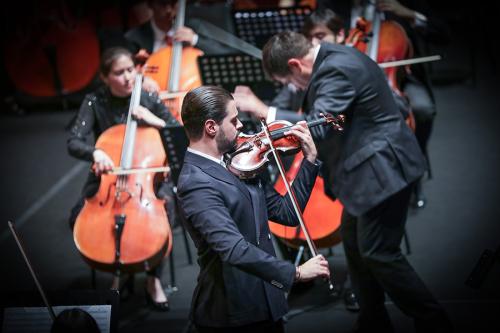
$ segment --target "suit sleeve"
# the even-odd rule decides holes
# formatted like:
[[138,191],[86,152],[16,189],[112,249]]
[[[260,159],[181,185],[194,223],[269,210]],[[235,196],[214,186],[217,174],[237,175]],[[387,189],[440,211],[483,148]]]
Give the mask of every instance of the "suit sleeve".
[[262,250],[245,240],[231,217],[220,192],[213,188],[211,183],[198,181],[189,189],[184,189],[179,195],[181,206],[187,219],[212,250],[218,254],[222,261],[246,272],[257,276],[274,285],[273,281],[279,282],[285,290],[289,290],[293,283],[295,275],[295,266],[289,262],[278,259]]
[[[310,84],[309,91],[315,91],[315,98],[310,107],[305,118],[309,122],[320,118],[322,114],[330,114],[334,116],[345,113],[349,110],[356,96],[356,92],[354,87],[346,75],[336,68],[328,67],[319,70],[314,76],[314,80]],[[329,131],[329,127],[325,126],[317,126],[310,129],[312,135],[316,142],[325,139]]]
[[[270,184],[266,184],[266,200],[269,219],[280,224],[291,226],[295,226],[299,224],[298,219],[292,205],[289,195],[281,196]],[[301,212],[303,212],[310,197],[320,166],[320,164],[311,164],[308,160],[304,159],[297,175],[292,185],[293,190],[295,193]]]

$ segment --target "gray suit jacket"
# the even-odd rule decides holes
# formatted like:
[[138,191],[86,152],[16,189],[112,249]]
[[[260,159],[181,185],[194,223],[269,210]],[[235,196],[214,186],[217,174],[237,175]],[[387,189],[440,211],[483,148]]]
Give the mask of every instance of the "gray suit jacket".
[[[310,129],[318,146],[319,158],[324,162],[322,170],[328,194],[339,199],[350,214],[359,216],[418,179],[424,172],[426,167],[425,160],[414,135],[406,124],[395,102],[382,70],[368,57],[354,48],[344,46],[323,43],[316,58],[310,83],[307,89],[303,107],[307,121],[317,119],[320,113],[343,114],[347,117],[343,133],[335,133],[333,129],[326,127],[317,127]],[[299,116],[288,113],[278,113],[276,118],[296,121]]]
[[[189,232],[198,250],[200,272],[192,300],[191,317],[195,324],[208,327],[239,326],[264,320],[278,320],[288,311],[284,292],[290,290],[294,280],[295,268],[293,264],[287,261],[278,260],[275,256],[268,224],[268,219],[290,225],[298,224],[288,197],[282,197],[271,186],[256,179],[249,182],[243,182],[217,163],[188,151],[185,156],[184,163],[178,182],[178,195],[180,210]],[[296,179],[293,184],[300,206],[305,207],[320,167],[305,161]]]

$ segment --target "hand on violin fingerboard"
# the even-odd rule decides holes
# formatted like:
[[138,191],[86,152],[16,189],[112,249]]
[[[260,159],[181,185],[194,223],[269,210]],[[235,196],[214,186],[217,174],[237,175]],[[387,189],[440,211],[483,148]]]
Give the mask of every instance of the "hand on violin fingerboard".
[[316,146],[313,140],[308,126],[305,121],[300,121],[283,134],[287,135],[291,135],[295,137],[300,140],[301,144],[302,151],[306,159],[311,163],[315,163],[317,155],[317,151]]

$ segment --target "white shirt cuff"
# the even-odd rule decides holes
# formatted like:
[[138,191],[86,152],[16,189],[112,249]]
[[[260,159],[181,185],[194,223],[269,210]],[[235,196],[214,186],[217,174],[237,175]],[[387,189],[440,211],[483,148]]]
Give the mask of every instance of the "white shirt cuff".
[[276,107],[271,106],[268,108],[268,112],[266,122],[269,123],[273,122],[276,118],[276,114],[277,110]]
[[198,34],[194,34],[192,41],[192,46],[195,46],[197,43],[199,39],[199,38]]
[[415,12],[415,26],[418,27],[426,27],[427,25],[427,17],[424,15],[418,12]]

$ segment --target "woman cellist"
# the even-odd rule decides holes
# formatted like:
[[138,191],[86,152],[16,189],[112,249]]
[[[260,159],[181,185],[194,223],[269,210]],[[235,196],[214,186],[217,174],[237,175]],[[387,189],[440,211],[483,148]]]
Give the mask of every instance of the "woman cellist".
[[[126,124],[132,90],[137,72],[134,63],[132,54],[128,50],[121,48],[111,48],[104,52],[101,60],[100,75],[104,85],[93,93],[87,95],[81,105],[79,112],[71,129],[71,134],[67,144],[69,153],[75,158],[94,162],[94,170],[89,175],[82,192],[82,198],[72,210],[70,222],[72,228],[83,205],[83,199],[91,197],[98,191],[100,182],[100,175],[113,169],[114,164],[108,153],[101,149],[97,149],[92,143],[92,137],[98,138],[105,130],[117,124]],[[140,98],[140,105],[132,111],[134,118],[143,124],[157,128],[178,124],[161,101],[156,95],[142,91]],[[156,309],[164,311],[168,310],[168,302],[160,282],[161,264],[147,271],[146,290],[146,300]],[[162,183],[158,192],[164,190],[160,188],[167,183]]]

